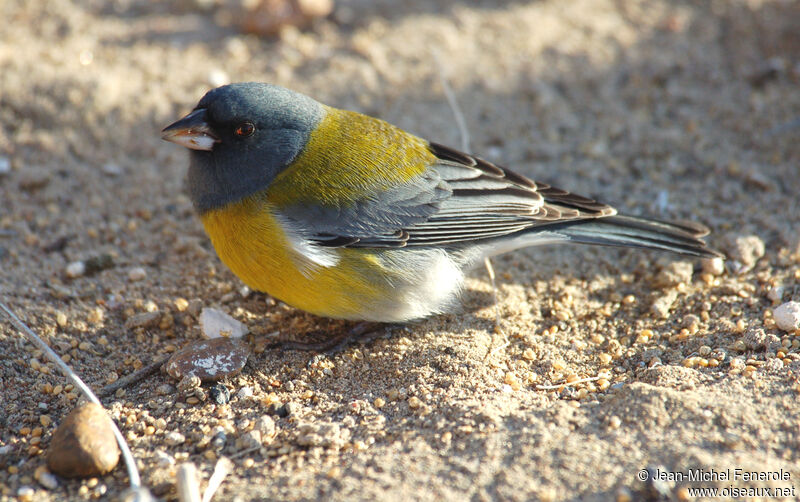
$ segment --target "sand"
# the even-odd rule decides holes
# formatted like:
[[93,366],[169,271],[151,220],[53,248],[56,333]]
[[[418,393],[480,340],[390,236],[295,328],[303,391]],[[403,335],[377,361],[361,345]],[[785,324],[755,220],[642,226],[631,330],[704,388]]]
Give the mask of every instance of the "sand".
[[[38,2],[4,0],[0,6],[4,26],[0,33],[0,296],[96,389],[201,337],[196,315],[203,306],[220,308],[247,325],[257,350],[241,374],[222,381],[233,397],[229,403],[196,402],[167,375],[157,374],[105,399],[138,459],[144,482],[158,496],[173,500],[175,465],[190,459],[207,480],[219,455],[232,456],[235,466],[216,500],[589,500],[694,499],[688,487],[758,487],[800,489],[800,333],[777,329],[770,315],[779,303],[800,299],[800,123],[800,3],[788,1],[704,2],[577,0],[446,2],[338,1],[333,15],[303,31],[287,28],[277,40],[245,35],[229,24],[231,4],[131,0]],[[724,268],[649,251],[562,247],[521,250],[495,259],[499,298],[496,308],[485,270],[472,272],[458,312],[387,330],[379,338],[329,355],[263,348],[265,335],[323,339],[351,325],[306,315],[243,286],[216,257],[183,190],[187,152],[160,140],[159,129],[188,112],[207,89],[230,81],[263,80],[302,91],[325,103],[378,116],[431,140],[459,147],[461,140],[440,81],[444,74],[466,117],[474,153],[543,181],[597,198],[628,213],[704,222],[713,230],[707,242],[732,258]],[[5,321],[0,328],[0,501],[34,488],[36,501],[118,497],[128,484],[123,468],[96,480],[64,480],[50,490],[35,479],[54,428],[79,400],[51,365]],[[692,469],[788,473],[788,480],[672,481]],[[126,319],[153,310],[161,313],[156,326],[128,329]],[[66,272],[71,262],[93,259],[102,266],[71,279]],[[646,467],[671,479],[652,484],[637,480]]]

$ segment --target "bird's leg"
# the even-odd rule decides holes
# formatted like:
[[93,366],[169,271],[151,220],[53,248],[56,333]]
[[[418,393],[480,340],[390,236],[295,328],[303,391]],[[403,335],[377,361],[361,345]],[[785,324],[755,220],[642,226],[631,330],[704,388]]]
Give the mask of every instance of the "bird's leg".
[[500,321],[499,302],[498,298],[499,298],[495,277],[495,273],[493,267],[489,258],[487,256],[484,261],[492,288],[494,305],[495,319],[494,333],[502,335],[502,342],[498,347],[492,348],[494,340],[494,336],[492,336],[492,342],[487,353],[486,358],[490,357],[493,353],[506,347],[509,343],[502,329]]
[[495,273],[489,257],[484,258],[484,262],[490,281],[493,293],[493,297],[495,316],[495,331],[500,330],[500,324],[499,303],[498,299],[499,297],[495,277]]
[[389,325],[384,323],[368,322],[361,322],[352,328],[325,340],[313,342],[284,341],[273,344],[272,347],[280,348],[286,350],[301,350],[323,352],[334,354],[339,352],[352,344],[359,343],[367,343],[373,340],[383,333],[383,328]]

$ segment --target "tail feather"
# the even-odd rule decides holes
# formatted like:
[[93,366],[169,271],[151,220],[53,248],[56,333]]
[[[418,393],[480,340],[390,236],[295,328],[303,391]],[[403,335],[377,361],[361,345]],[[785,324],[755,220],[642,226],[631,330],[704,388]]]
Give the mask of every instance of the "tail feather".
[[668,222],[628,216],[612,216],[591,220],[579,220],[546,226],[548,230],[555,231],[568,237],[570,241],[585,244],[630,247],[668,251],[684,255],[708,258],[722,256],[717,251],[710,250],[700,238],[708,233],[708,229],[701,225],[689,222]]

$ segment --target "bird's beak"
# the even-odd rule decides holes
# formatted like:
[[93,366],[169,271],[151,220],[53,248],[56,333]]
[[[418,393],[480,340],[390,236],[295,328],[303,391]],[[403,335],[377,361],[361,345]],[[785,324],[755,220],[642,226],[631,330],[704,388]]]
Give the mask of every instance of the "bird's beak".
[[168,126],[162,130],[162,139],[172,142],[190,149],[206,151],[212,150],[214,144],[220,141],[206,121],[206,110],[201,108],[193,111],[188,115]]

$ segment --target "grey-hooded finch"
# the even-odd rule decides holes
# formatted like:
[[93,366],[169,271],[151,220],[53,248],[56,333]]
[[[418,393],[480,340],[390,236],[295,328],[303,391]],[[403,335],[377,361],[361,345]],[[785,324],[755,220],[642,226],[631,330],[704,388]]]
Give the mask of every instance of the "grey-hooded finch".
[[448,310],[462,286],[465,270],[487,257],[528,246],[568,243],[634,247],[669,251],[696,257],[717,257],[699,238],[708,232],[702,225],[666,222],[620,215],[610,206],[528,178],[484,160],[420,138],[376,118],[329,107],[299,93],[264,83],[238,83],[210,90],[189,115],[164,129],[163,138],[190,149],[188,184],[192,201],[221,260],[250,287],[311,313],[334,318],[400,323]]

